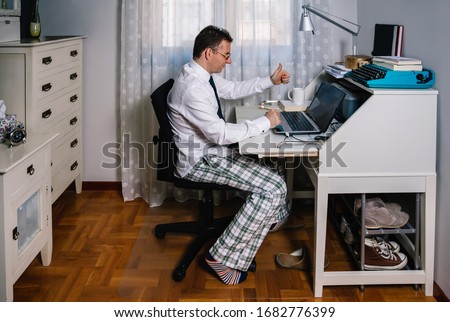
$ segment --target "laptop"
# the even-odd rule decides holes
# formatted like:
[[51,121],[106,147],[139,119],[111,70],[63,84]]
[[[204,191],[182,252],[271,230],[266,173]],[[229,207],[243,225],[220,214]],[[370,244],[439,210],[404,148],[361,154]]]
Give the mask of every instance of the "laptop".
[[311,103],[304,112],[281,112],[281,124],[277,126],[273,129],[275,133],[282,134],[292,134],[296,135],[303,134],[308,134],[325,133],[327,130],[334,116],[337,109],[347,94],[338,88],[329,83],[323,82],[317,91]]

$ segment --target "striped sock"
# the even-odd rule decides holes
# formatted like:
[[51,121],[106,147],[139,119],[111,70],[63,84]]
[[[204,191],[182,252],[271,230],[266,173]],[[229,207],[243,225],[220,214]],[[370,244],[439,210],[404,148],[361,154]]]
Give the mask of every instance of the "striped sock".
[[247,272],[245,272],[229,268],[226,266],[215,260],[208,251],[205,257],[206,263],[213,269],[218,276],[220,280],[224,283],[228,285],[235,285],[240,283],[246,280],[247,276]]

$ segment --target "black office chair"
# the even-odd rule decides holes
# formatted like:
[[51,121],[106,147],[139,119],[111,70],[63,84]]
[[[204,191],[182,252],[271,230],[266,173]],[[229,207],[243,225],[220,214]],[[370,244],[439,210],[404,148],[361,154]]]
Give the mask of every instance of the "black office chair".
[[166,232],[198,234],[194,240],[188,247],[183,256],[179,264],[173,271],[172,278],[178,282],[182,281],[190,264],[207,241],[214,238],[218,238],[231,221],[233,216],[214,218],[213,190],[233,190],[228,186],[195,182],[183,179],[175,176],[174,172],[176,157],[176,147],[173,141],[173,135],[167,114],[168,109],[167,98],[169,92],[173,85],[174,80],[170,79],[154,91],[151,95],[152,104],[160,126],[159,132],[159,136],[154,138],[154,143],[158,145],[158,158],[157,179],[163,181],[172,182],[175,187],[189,189],[204,190],[204,200],[199,202],[200,220],[189,222],[180,222],[160,224],[156,225],[155,230],[156,237],[161,239],[165,237]]

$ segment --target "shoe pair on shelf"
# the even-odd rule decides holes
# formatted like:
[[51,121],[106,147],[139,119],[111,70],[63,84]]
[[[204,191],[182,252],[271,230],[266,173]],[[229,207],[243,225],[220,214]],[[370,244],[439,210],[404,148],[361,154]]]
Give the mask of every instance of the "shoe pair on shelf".
[[[407,223],[409,219],[409,215],[401,210],[401,206],[395,203],[385,203],[379,198],[372,198],[366,200],[365,207],[365,227],[368,229],[393,228],[399,228],[403,226]],[[354,208],[355,214],[360,214],[362,205],[361,199],[356,199],[354,203]]]
[[406,255],[400,252],[400,248],[399,244],[393,241],[386,241],[380,237],[376,237],[372,238],[365,238],[365,253],[364,268],[367,270],[399,270],[403,268],[407,263],[407,259]]

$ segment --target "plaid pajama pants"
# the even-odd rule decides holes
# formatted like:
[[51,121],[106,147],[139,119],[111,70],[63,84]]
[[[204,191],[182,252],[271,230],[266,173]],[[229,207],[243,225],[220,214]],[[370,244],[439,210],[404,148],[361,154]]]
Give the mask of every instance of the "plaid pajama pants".
[[186,176],[186,179],[199,182],[206,182],[226,185],[249,193],[245,202],[232,221],[215,243],[210,250],[211,255],[225,266],[235,269],[246,271],[254,258],[260,246],[268,232],[272,224],[285,219],[289,214],[291,205],[287,196],[287,189],[281,164],[276,165],[274,170],[269,166],[257,163],[256,160],[235,153],[226,157],[222,157],[215,155],[205,155]]

